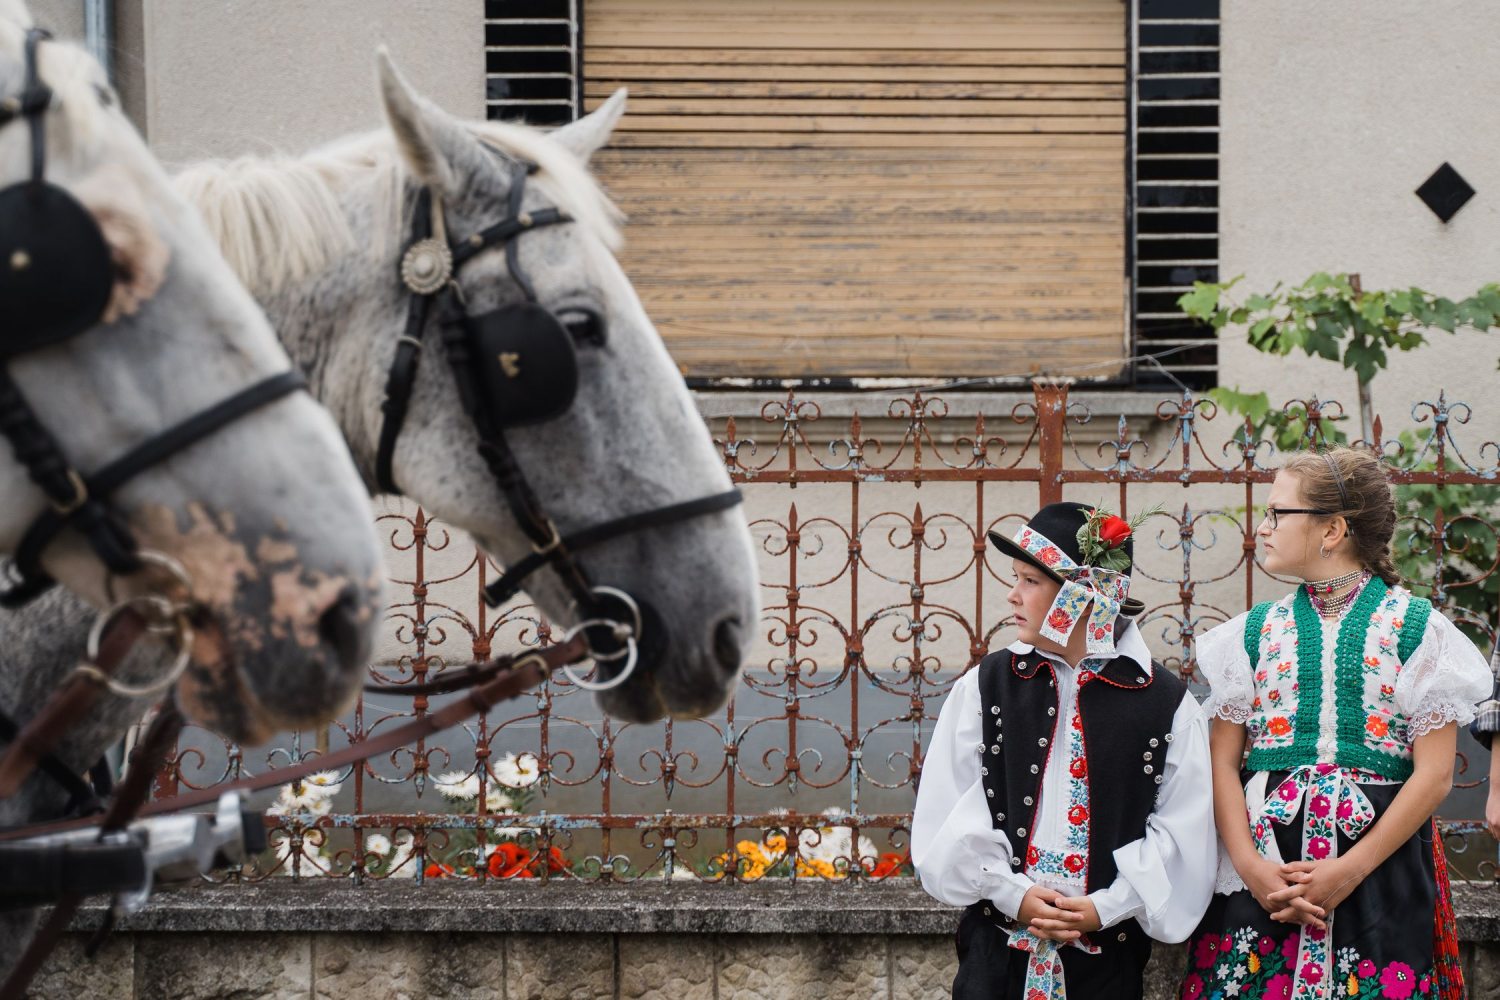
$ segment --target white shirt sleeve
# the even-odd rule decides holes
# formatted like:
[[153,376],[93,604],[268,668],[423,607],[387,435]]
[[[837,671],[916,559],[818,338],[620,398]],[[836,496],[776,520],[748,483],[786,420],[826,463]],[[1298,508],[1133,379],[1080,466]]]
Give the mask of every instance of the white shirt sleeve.
[[1207,718],[1221,718],[1234,723],[1244,724],[1249,717],[1254,696],[1253,668],[1245,648],[1244,633],[1249,611],[1206,632],[1195,639],[1195,657],[1199,671],[1211,689],[1202,706]]
[[958,680],[943,706],[924,760],[912,822],[911,857],[925,891],[940,901],[954,905],[968,905],[985,898],[991,901],[1013,920],[1032,881],[1012,868],[1012,847],[1005,833],[995,829],[980,775],[983,730],[976,667]]
[[1408,720],[1409,740],[1454,722],[1466,726],[1475,716],[1477,704],[1488,698],[1492,692],[1494,677],[1484,656],[1470,640],[1439,611],[1434,610],[1427,620],[1422,641],[1402,667],[1397,682],[1395,698],[1397,710]]
[[1104,928],[1134,917],[1152,938],[1170,943],[1186,940],[1205,912],[1214,889],[1219,859],[1213,818],[1207,718],[1191,695],[1186,693],[1173,719],[1173,738],[1165,759],[1162,784],[1156,807],[1148,819],[1145,836],[1114,851],[1118,874],[1111,885],[1090,895]]

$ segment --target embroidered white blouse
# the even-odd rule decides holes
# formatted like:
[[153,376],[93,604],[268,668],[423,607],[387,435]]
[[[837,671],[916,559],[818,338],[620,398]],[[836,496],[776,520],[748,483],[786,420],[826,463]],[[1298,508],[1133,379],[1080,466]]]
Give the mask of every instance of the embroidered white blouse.
[[[1004,832],[994,829],[981,779],[982,721],[976,669],[959,678],[943,707],[925,758],[912,825],[911,855],[925,891],[951,905],[968,905],[987,898],[1014,920],[1026,891],[1038,883],[1070,896],[1083,895],[1081,880],[1063,871],[1039,881],[1012,868],[1013,848]],[[1193,697],[1186,693],[1175,715],[1163,769],[1160,796],[1143,837],[1113,852],[1118,874],[1112,884],[1089,895],[1105,928],[1134,917],[1151,937],[1167,942],[1184,941],[1194,929],[1212,896],[1218,859],[1212,812],[1211,781],[1206,719]],[[1068,761],[1053,753],[1044,773],[1032,847],[1064,857],[1076,847],[1070,841],[1071,776]],[[1076,711],[1079,668],[1088,668],[1088,658],[1076,668],[1053,656],[1061,718],[1071,719]],[[1117,650],[1150,672],[1151,657],[1134,622],[1118,637]],[[1032,646],[1018,642],[1008,648],[1019,654],[1031,653]]]

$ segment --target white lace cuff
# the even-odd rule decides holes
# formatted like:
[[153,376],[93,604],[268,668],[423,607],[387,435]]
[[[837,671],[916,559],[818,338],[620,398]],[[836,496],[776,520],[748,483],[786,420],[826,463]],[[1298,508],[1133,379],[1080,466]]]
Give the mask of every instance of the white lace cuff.
[[1254,697],[1253,668],[1244,646],[1244,631],[1248,614],[1243,614],[1206,632],[1195,640],[1195,654],[1199,671],[1212,690],[1202,705],[1206,715],[1243,723],[1249,716],[1249,707]]
[[1211,718],[1221,719],[1235,724],[1244,725],[1248,720],[1251,713],[1251,707],[1247,704],[1243,704],[1227,699],[1220,699],[1211,693],[1202,705],[1205,715]]
[[1406,719],[1406,742],[1412,742],[1418,738],[1452,723],[1467,725],[1475,716],[1475,706],[1459,698],[1444,694],[1433,694]]
[[1475,717],[1476,706],[1492,694],[1493,680],[1488,663],[1472,642],[1438,611],[1429,616],[1423,640],[1402,667],[1396,687],[1396,709],[1407,718],[1412,739],[1452,722],[1465,725]]

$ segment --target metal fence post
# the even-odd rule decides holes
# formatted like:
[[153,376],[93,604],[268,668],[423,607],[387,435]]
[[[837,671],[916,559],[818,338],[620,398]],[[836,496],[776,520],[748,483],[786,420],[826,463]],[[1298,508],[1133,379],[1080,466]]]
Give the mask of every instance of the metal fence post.
[[1068,402],[1068,386],[1049,380],[1033,380],[1037,426],[1039,466],[1038,471],[1039,505],[1044,506],[1062,500],[1062,471],[1064,424]]

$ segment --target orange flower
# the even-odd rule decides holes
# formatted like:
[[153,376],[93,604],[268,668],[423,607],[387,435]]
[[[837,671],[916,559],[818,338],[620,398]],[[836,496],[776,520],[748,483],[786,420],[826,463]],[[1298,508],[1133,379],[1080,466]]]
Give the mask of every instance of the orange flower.
[[1382,664],[1378,656],[1370,656],[1365,658],[1365,665],[1372,667],[1378,667]]
[[442,878],[450,876],[454,873],[451,866],[429,863],[424,870],[425,877],[430,878]]
[[886,852],[879,855],[879,859],[872,863],[868,859],[863,862],[870,876],[878,879],[900,874],[907,862],[907,855],[903,853]]
[[1366,729],[1371,733],[1377,737],[1382,737],[1386,736],[1388,729],[1388,724],[1380,715],[1369,715],[1366,725]]
[[1282,736],[1291,731],[1291,724],[1287,718],[1278,716],[1271,719],[1268,723],[1268,729],[1273,735]]

